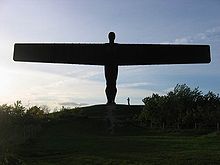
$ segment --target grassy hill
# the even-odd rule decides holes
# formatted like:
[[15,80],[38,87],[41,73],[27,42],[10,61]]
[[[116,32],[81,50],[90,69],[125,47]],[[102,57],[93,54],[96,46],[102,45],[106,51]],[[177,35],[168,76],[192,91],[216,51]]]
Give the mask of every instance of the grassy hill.
[[134,115],[139,113],[143,108],[143,106],[137,105],[130,106],[124,105],[114,105],[110,106],[102,105],[93,106],[80,108],[53,113],[48,116],[48,121],[43,126],[41,130],[36,136],[17,148],[18,157],[26,164],[34,165],[71,164],[75,165],[80,164],[126,164],[124,165],[131,164],[220,164],[220,138],[219,134],[215,132],[210,134],[202,135],[193,134],[189,135],[184,133],[175,133],[167,131],[145,129],[137,127],[130,122],[130,120]]

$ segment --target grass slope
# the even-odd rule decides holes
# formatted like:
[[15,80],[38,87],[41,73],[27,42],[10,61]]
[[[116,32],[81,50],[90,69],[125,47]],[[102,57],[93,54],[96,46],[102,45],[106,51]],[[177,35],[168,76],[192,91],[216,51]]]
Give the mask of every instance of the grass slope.
[[[51,120],[51,122],[47,123],[37,137],[28,141],[19,148],[19,156],[26,164],[37,165],[43,165],[62,164],[60,165],[73,164],[75,165],[80,164],[137,164],[220,164],[220,136],[216,133],[206,135],[194,136],[187,136],[184,134],[175,134],[164,131],[145,130],[137,128],[123,122],[143,108],[143,106],[131,106],[119,105],[111,107],[104,105],[95,105],[97,106],[86,107],[77,109],[77,115],[75,112],[76,110],[70,110],[64,113],[58,113],[54,114],[60,120]],[[119,123],[114,126],[116,128],[113,135],[109,131],[108,111],[111,109],[114,120]]]

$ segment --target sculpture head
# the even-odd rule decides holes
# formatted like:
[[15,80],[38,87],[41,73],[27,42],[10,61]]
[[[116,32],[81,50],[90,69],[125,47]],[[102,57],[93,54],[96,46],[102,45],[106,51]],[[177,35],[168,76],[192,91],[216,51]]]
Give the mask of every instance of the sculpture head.
[[115,37],[115,33],[114,32],[110,32],[108,35],[109,41],[109,43],[114,43]]

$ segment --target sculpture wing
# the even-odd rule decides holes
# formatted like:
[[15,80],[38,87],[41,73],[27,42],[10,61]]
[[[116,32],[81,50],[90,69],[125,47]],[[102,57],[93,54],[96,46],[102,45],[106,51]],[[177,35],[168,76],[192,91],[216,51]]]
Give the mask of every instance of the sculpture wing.
[[208,63],[211,61],[210,54],[210,47],[207,45],[179,45],[157,44],[48,44],[40,44],[36,43],[32,44],[19,43],[14,45],[14,54],[13,59],[16,61],[33,62],[56,63],[78,64],[93,65],[104,65],[108,64],[129,65],[140,65],[163,64],[178,64],[201,63]]
[[123,65],[144,65],[163,64],[180,64],[201,63],[208,63],[211,61],[210,52],[210,47],[207,45],[180,45],[160,44],[122,44],[116,53],[120,54],[120,59],[117,60],[118,64]]

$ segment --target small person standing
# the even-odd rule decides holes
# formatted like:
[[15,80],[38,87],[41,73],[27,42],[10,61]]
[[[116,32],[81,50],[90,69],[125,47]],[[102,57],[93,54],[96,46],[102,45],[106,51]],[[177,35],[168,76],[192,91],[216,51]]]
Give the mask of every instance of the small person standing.
[[130,98],[128,96],[127,101],[128,101],[128,105],[130,105]]

